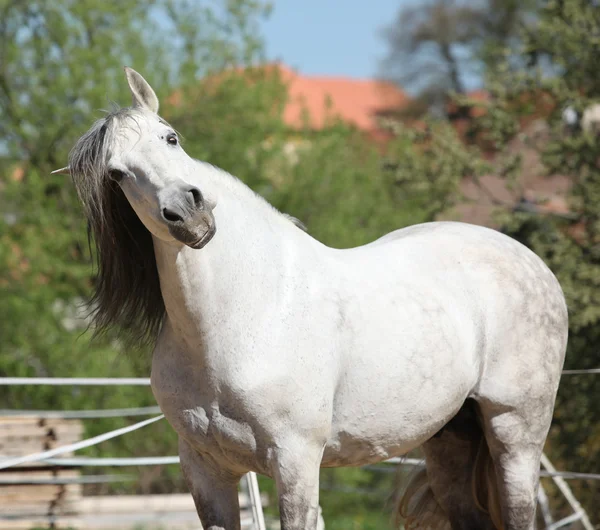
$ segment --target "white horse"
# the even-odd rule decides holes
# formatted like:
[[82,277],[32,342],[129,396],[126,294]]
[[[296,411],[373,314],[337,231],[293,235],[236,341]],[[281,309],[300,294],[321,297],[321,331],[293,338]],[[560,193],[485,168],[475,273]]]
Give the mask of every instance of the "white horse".
[[416,527],[461,529],[502,528],[509,530],[533,529],[541,452],[551,421],[567,340],[567,308],[557,279],[538,257],[519,243],[495,231],[461,223],[429,223],[393,232],[364,247],[340,250],[322,245],[232,176],[208,164],[191,159],[179,144],[177,133],[157,115],[159,104],[153,89],[136,71],[125,69],[134,104],[100,119],[78,142],[70,154],[69,167],[87,215],[98,251],[98,278],[95,295],[96,321],[100,329],[116,323],[153,342],[152,391],[178,436],[182,468],[205,529],[240,529],[237,483],[250,470],[275,478],[283,530],[314,529],[317,522],[320,466],[362,466],[405,453],[423,444],[427,468],[408,489],[400,508]]

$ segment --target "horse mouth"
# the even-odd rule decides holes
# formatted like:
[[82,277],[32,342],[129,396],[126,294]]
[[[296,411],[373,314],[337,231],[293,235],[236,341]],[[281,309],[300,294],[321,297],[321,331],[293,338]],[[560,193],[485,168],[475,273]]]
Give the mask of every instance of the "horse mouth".
[[216,224],[213,222],[209,227],[202,237],[195,241],[194,242],[186,243],[190,248],[197,249],[201,249],[209,243],[212,239],[216,232]]
[[214,217],[211,212],[202,210],[189,219],[169,223],[169,231],[172,237],[179,242],[193,249],[201,249],[209,243],[216,233],[216,225]]

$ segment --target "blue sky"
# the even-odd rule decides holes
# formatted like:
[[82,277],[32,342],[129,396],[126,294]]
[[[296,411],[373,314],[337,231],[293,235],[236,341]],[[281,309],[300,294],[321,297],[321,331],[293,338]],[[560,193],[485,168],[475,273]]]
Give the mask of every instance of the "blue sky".
[[263,25],[268,60],[279,60],[302,73],[311,75],[338,75],[361,78],[377,76],[379,63],[386,55],[386,44],[381,35],[382,28],[394,21],[401,6],[413,3],[408,0],[273,0],[274,9],[270,17]]

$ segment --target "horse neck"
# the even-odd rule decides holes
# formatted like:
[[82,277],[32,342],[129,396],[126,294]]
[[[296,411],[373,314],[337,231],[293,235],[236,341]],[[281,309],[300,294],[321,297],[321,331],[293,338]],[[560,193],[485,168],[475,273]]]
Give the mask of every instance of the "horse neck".
[[293,281],[289,272],[297,269],[291,265],[299,254],[298,250],[310,238],[260,199],[244,190],[235,193],[229,187],[217,190],[218,204],[214,211],[217,229],[216,236],[200,251],[154,239],[155,253],[168,322],[177,335],[194,344],[201,340],[209,340],[211,335],[226,327],[239,329],[246,325],[268,306],[278,303],[286,281]]

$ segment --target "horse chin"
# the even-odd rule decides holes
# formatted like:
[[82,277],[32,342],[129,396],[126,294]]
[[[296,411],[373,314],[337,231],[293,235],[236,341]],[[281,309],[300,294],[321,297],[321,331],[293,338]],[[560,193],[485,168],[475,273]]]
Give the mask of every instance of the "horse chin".
[[211,241],[214,236],[216,232],[216,226],[213,222],[213,224],[209,226],[205,233],[198,239],[192,242],[183,242],[188,246],[193,249],[201,249],[205,246]]
[[171,223],[169,230],[171,236],[177,241],[193,249],[201,249],[211,241],[216,232],[216,224],[211,212],[202,211],[194,218],[189,219],[184,222]]

